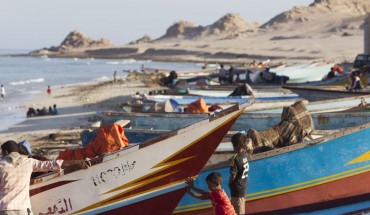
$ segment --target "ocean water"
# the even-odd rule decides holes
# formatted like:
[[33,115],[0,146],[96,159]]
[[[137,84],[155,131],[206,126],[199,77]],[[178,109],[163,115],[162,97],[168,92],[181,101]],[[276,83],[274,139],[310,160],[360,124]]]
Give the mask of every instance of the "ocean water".
[[0,101],[0,131],[4,131],[12,125],[16,124],[25,120],[26,118],[27,107],[23,106],[24,102],[45,94],[48,84],[53,89],[63,86],[84,83],[89,83],[112,79],[114,71],[117,71],[117,76],[125,76],[127,70],[140,70],[142,65],[146,67],[176,70],[180,72],[182,71],[197,70],[201,69],[201,65],[196,63],[172,62],[157,62],[148,60],[142,61],[131,59],[121,59],[63,58],[31,57],[10,57],[9,54],[17,54],[28,53],[30,50],[0,50],[0,84],[4,85],[6,94],[4,100]]

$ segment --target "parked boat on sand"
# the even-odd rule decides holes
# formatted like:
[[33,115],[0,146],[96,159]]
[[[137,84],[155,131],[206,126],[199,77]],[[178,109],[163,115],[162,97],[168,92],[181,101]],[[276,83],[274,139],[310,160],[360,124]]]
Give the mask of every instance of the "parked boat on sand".
[[58,173],[50,173],[31,180],[30,192],[33,214],[146,214],[151,214],[155,211],[159,211],[163,214],[171,214],[173,210],[186,191],[184,181],[187,177],[197,175],[219,144],[224,136],[248,104],[242,104],[223,111],[201,121],[180,129],[176,130],[140,144],[133,145],[116,152],[91,159],[92,166],[88,170],[68,169]]
[[366,88],[363,90],[348,91],[343,87],[336,87],[328,86],[330,87],[320,86],[286,86],[288,85],[282,87],[285,89],[288,89],[306,99],[310,101],[318,101],[330,99],[344,98],[358,96],[370,95],[370,90]]
[[309,65],[302,67],[298,67],[294,69],[285,68],[281,69],[276,69],[278,70],[271,69],[271,73],[272,71],[278,75],[283,75],[289,77],[289,79],[286,83],[302,83],[316,81],[321,81],[328,73],[335,64],[325,64],[323,65]]
[[[370,122],[359,126],[334,130],[314,130],[311,135],[313,139],[289,146],[253,155],[249,159],[248,185],[246,196],[246,214],[322,214],[328,215],[335,214],[344,214],[363,211],[370,209],[370,186],[367,182],[370,177],[370,163],[368,156],[370,149]],[[175,210],[173,214],[195,214],[200,215],[213,214],[213,209],[210,201],[201,201],[186,195]],[[206,189],[205,177],[209,173],[214,171],[221,172],[224,180],[222,186],[228,193],[229,166],[227,162],[222,162],[216,165],[207,167],[199,176],[195,182],[197,187]]]
[[[130,128],[140,137],[146,133],[150,136],[154,136],[166,131],[173,129],[177,129],[201,120],[207,118],[209,114],[197,114],[175,113],[130,113],[110,111],[104,112],[105,116],[104,124],[109,124],[123,119],[131,121],[125,131],[130,132]],[[320,129],[335,129],[343,127],[344,125],[349,126],[354,126],[366,123],[366,122],[370,121],[370,112],[324,112],[320,113],[313,113],[311,114],[315,124]],[[262,130],[277,124],[281,119],[281,113],[254,113],[244,112],[232,126],[231,131],[246,131],[250,128],[253,128],[257,130]]]

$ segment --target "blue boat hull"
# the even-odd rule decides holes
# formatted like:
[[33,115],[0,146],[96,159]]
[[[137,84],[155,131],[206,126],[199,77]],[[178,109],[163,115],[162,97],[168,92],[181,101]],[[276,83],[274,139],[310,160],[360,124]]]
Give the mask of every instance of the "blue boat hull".
[[[305,143],[298,144],[265,153],[255,155],[250,159],[249,181],[246,196],[246,202],[247,214],[340,214],[364,210],[370,207],[370,186],[368,182],[370,178],[370,122],[368,124],[336,133]],[[185,196],[173,213],[178,214],[211,214],[212,210],[210,202],[197,200],[189,196]],[[223,175],[224,181],[222,187],[228,192],[229,167],[225,164],[219,167],[207,169],[201,173],[196,181],[196,186],[206,189],[205,176],[212,171],[219,171]]]

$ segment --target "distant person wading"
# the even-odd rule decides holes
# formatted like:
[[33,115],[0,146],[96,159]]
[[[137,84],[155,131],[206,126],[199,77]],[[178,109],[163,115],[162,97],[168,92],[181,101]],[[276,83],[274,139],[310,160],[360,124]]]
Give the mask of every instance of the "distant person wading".
[[5,90],[4,85],[1,85],[1,99],[2,101],[5,97]]
[[48,96],[51,96],[51,89],[50,84],[47,89],[47,92]]

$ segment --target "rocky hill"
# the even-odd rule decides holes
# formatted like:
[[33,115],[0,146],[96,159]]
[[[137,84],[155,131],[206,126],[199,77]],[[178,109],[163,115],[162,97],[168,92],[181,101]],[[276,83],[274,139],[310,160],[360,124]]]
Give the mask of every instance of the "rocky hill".
[[152,41],[151,37],[147,35],[144,35],[143,37],[137,40],[130,42],[129,45],[134,45],[147,43],[151,43]]
[[86,36],[81,32],[77,30],[70,32],[60,45],[59,48],[61,50],[71,49],[80,48],[85,48],[102,47],[106,47],[113,46],[113,44],[107,39],[101,38],[103,39],[98,40],[94,40]]
[[176,38],[185,39],[192,39],[198,34],[202,31],[203,31],[204,27],[203,27],[187,21],[182,21],[175,23],[167,29],[166,34],[161,37],[157,40],[172,39]]
[[[282,13],[276,16],[269,21],[260,27],[267,29],[270,28],[277,29],[290,28],[299,28],[301,24],[307,23],[312,24],[312,27],[317,28],[321,26],[328,26],[332,28],[332,24],[342,25],[343,22],[358,22],[359,19],[363,23],[363,16],[370,12],[370,0],[316,0],[308,7],[295,7],[291,10]],[[357,28],[361,26],[357,24]],[[357,20],[356,17],[360,17]]]
[[47,54],[50,52],[59,52],[68,50],[79,49],[100,48],[113,47],[113,45],[110,40],[102,38],[103,39],[98,40],[94,40],[86,36],[81,32],[77,30],[76,30],[69,33],[59,46],[53,46],[49,48],[45,48],[38,50],[33,51],[29,54]]
[[185,21],[181,21],[175,24],[168,28],[166,34],[157,40],[162,40],[175,38],[190,39],[201,39],[205,37],[214,36],[222,36],[224,37],[244,32],[249,31],[255,31],[258,27],[258,23],[250,23],[245,20],[238,14],[229,13],[214,23],[208,26],[203,27],[190,22]]

